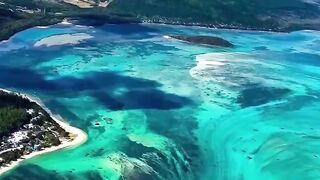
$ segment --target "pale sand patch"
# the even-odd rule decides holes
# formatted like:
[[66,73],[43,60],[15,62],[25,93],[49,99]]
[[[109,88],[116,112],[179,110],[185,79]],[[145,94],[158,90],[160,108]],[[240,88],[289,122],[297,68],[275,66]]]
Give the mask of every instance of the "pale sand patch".
[[[36,103],[49,113],[52,119],[56,121],[61,127],[71,134],[72,140],[67,141],[67,140],[62,142],[59,146],[50,147],[43,150],[34,152],[28,155],[23,156],[19,159],[18,160],[13,162],[5,167],[1,167],[0,170],[0,175],[7,171],[12,169],[21,163],[23,160],[32,158],[33,157],[43,154],[66,148],[73,148],[82,144],[87,140],[87,134],[83,131],[80,129],[71,126],[62,120],[61,116],[54,114],[42,103],[40,99],[24,94],[18,94],[24,97],[28,99],[28,100]],[[12,92],[5,89],[0,89],[1,90],[9,93],[13,93]]]
[[94,3],[92,1],[88,0],[64,0],[64,2],[75,5],[81,8],[92,8]]
[[60,23],[59,24],[65,25],[69,25],[73,24],[66,19],[62,19],[64,20]]
[[104,2],[99,1],[97,2],[93,0],[64,0],[65,3],[67,3],[75,5],[81,8],[93,8],[94,6],[103,7],[101,8],[106,8],[113,0],[104,1]]
[[65,34],[55,35],[48,37],[42,39],[38,41],[34,44],[35,47],[46,46],[48,47],[53,46],[65,45],[72,44],[78,44],[85,40],[93,38],[94,37],[90,35],[85,33],[75,33],[73,34]]
[[195,72],[195,71],[199,70],[203,70],[203,69],[216,67],[224,65],[229,59],[230,57],[224,53],[208,53],[206,54],[197,55],[196,57],[197,65],[194,67],[190,69],[191,77]]

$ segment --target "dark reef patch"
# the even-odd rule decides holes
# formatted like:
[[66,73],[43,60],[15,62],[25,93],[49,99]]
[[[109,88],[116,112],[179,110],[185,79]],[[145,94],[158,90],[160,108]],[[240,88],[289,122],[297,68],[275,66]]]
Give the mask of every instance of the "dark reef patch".
[[261,51],[265,51],[269,50],[268,47],[264,46],[257,46],[259,47],[255,47],[254,50]]
[[125,104],[118,100],[114,97],[113,98],[110,94],[100,91],[98,92],[94,92],[90,94],[93,96],[93,97],[107,108],[111,110],[117,111],[115,110],[120,110],[124,109]]
[[106,24],[99,28],[106,30],[107,32],[111,32],[117,34],[125,35],[132,34],[144,35],[147,33],[155,33],[159,31],[158,29],[150,27],[135,23],[131,23],[133,24],[121,24],[121,26],[112,24]]
[[183,107],[183,106],[192,104],[192,101],[187,98],[179,96],[173,94],[169,94],[156,89],[136,89],[116,95],[112,95],[112,93],[105,92],[99,91],[101,92],[93,92],[91,95],[98,101],[107,108],[112,110],[137,109],[155,109],[164,110],[175,109]]
[[151,87],[156,88],[160,86],[161,86],[161,84],[155,81],[150,80],[146,79],[132,77],[123,75],[113,72],[93,72],[87,74],[81,78],[78,78],[70,76],[65,76],[55,80],[54,79],[52,83],[56,84],[57,86],[62,87],[66,89],[76,91],[76,92],[89,90],[106,89],[110,92],[114,91],[119,88],[125,88],[130,89],[134,88]]
[[146,88],[144,89],[137,89],[129,91],[123,94],[120,98],[124,101],[126,101],[126,108],[129,109],[136,109],[140,108],[145,109],[158,109],[162,110],[175,109],[180,108],[186,105],[188,105],[192,103],[192,101],[187,98],[179,96],[172,94],[166,93],[162,91],[156,89],[150,88]]
[[[148,119],[147,118],[148,128],[164,136],[174,140],[174,142],[178,145],[177,149],[179,149],[180,153],[184,155],[185,160],[194,168],[198,167],[200,162],[198,162],[199,156],[199,149],[196,138],[192,132],[199,127],[196,120],[190,112],[190,109],[185,112],[181,112],[180,108],[179,112],[171,111],[166,111],[162,112],[156,111],[150,111],[146,112]],[[172,155],[176,154],[172,152]]]
[[70,171],[62,173],[57,173],[56,171],[52,170],[47,170],[37,165],[31,164],[25,164],[27,165],[22,165],[16,168],[15,171],[9,172],[1,177],[0,180],[18,180],[22,179],[33,180],[64,180],[68,179],[69,180],[81,179],[100,180],[104,180],[98,171],[87,171],[79,173],[75,173],[72,171]]
[[[192,104],[192,100],[176,95],[167,93],[158,89],[162,85],[159,82],[152,80],[127,76],[112,72],[94,72],[86,74],[84,77],[80,78],[69,76],[64,76],[60,78],[51,80],[47,80],[44,74],[41,74],[33,70],[28,70],[11,67],[0,66],[1,71],[0,74],[0,84],[6,87],[37,91],[45,91],[49,93],[54,93],[60,97],[74,97],[81,93],[87,93],[109,109],[113,110],[134,109],[159,109],[163,110],[180,108],[186,105]],[[118,89],[125,89],[126,91],[120,93]]]
[[56,90],[57,87],[53,84],[44,79],[43,75],[31,70],[17,68],[4,66],[0,66],[1,71],[0,74],[0,84],[2,84],[6,86],[6,87],[10,87],[28,89],[35,89],[52,90]]
[[237,98],[236,102],[239,103],[242,108],[250,107],[253,106],[257,106],[268,103],[274,100],[279,100],[290,93],[290,90],[285,88],[268,87],[258,86],[252,86],[248,88],[241,91],[239,96]]
[[45,105],[49,108],[52,113],[56,114],[60,114],[64,119],[68,119],[68,121],[72,123],[73,122],[77,122],[77,127],[81,128],[82,129],[86,129],[89,127],[90,123],[90,122],[85,121],[81,120],[81,118],[77,115],[71,111],[65,106],[61,103],[56,100],[52,99],[51,100],[45,101],[44,100]]
[[196,36],[178,35],[170,35],[170,37],[187,42],[195,44],[209,45],[212,46],[224,47],[231,48],[235,46],[230,42],[224,39],[219,37],[207,36]]
[[103,26],[98,27],[99,29],[107,32],[108,33],[124,36],[127,38],[125,39],[134,39],[151,38],[155,36],[154,34],[160,30],[150,27],[144,26],[140,24],[122,24],[121,26],[112,24],[106,24]]

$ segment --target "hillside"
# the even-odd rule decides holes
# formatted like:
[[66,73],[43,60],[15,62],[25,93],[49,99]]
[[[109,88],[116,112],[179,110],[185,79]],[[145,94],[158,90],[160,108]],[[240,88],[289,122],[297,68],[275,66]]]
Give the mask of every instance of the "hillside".
[[77,18],[82,17],[98,18],[107,22],[111,19],[117,19],[114,22],[129,18],[149,22],[174,24],[197,25],[216,27],[250,29],[280,31],[288,31],[304,29],[320,29],[320,0],[222,0],[123,0],[30,0],[26,1],[14,0],[2,0],[0,3],[0,40],[7,39],[12,35],[17,32],[30,27],[38,25],[47,25],[56,23],[67,17]]
[[28,28],[39,25],[47,25],[56,23],[62,20],[63,17],[56,12],[63,12],[67,10],[71,9],[71,6],[62,6],[62,4],[42,1],[44,2],[39,3],[35,1],[31,0],[27,2],[26,1],[12,0],[4,0],[0,2],[0,40],[7,39],[15,33]]
[[155,21],[177,23],[181,24],[186,23],[190,24],[195,23],[213,25],[223,27],[237,27],[255,29],[265,29],[280,30],[280,31],[310,28],[311,29],[320,29],[320,0],[173,0],[120,0],[116,0],[109,5],[110,10],[121,12],[126,12],[138,17]]

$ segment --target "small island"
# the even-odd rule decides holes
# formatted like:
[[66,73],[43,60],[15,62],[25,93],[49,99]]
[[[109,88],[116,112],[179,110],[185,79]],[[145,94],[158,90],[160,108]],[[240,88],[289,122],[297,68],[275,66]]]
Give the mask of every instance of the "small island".
[[48,112],[38,103],[27,96],[0,89],[0,137],[1,141],[0,146],[0,174],[14,167],[23,159],[27,159],[37,155],[63,148],[80,144],[86,140],[86,134],[76,128],[70,126],[63,122],[58,120]]
[[224,39],[219,37],[209,36],[198,36],[180,35],[170,35],[169,38],[172,38],[186,42],[196,44],[206,45],[220,47],[229,48],[233,48],[234,46],[232,43]]

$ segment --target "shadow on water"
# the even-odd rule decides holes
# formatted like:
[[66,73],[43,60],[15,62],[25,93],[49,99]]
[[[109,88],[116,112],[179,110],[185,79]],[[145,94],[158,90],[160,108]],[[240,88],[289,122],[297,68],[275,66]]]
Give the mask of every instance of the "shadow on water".
[[47,170],[36,165],[30,164],[26,165],[23,165],[18,167],[12,172],[0,178],[0,180],[16,180],[20,179],[37,180],[67,180],[65,179],[71,180],[82,179],[99,180],[103,180],[102,176],[100,175],[98,171],[89,171],[78,173],[74,173],[73,171],[69,171],[64,173],[57,173],[56,171],[52,170]]

